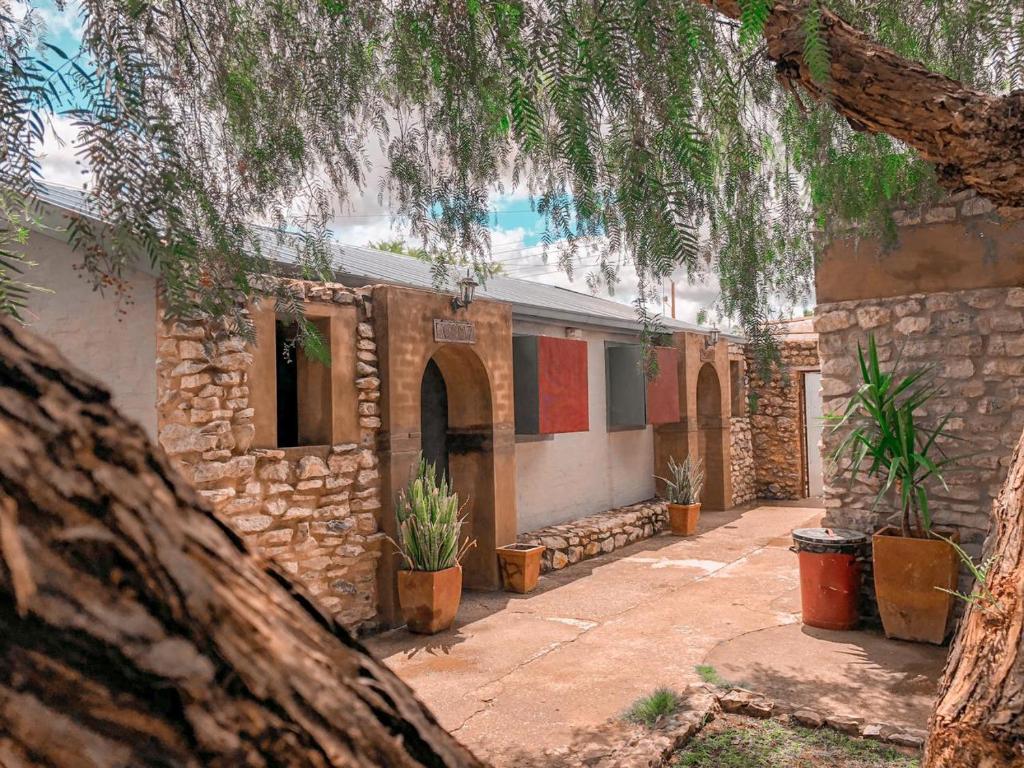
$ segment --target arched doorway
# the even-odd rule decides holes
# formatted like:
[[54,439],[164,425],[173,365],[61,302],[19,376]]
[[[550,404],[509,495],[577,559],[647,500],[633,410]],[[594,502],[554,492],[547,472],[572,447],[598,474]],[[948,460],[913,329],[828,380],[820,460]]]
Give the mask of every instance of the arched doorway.
[[705,472],[705,484],[703,496],[703,504],[707,509],[716,510],[726,509],[728,505],[725,495],[725,472],[723,448],[723,424],[721,387],[717,371],[711,363],[704,363],[698,373],[696,398],[698,429],[698,454],[703,461]]
[[466,521],[462,534],[478,542],[468,553],[462,561],[464,586],[471,588],[493,588],[496,576],[493,434],[491,388],[486,369],[472,349],[462,345],[444,345],[437,349],[425,366],[421,383],[420,422],[421,449],[425,458],[447,473],[452,488],[458,495]]
[[420,400],[421,426],[421,450],[426,461],[434,465],[440,474],[449,477],[448,428],[448,403],[447,386],[442,373],[436,362],[432,359],[427,362],[422,378]]

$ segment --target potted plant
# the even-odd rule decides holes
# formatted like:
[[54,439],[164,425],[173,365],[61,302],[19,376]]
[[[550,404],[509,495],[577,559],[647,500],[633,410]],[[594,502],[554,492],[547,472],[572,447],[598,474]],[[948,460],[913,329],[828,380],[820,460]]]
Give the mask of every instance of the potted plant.
[[462,582],[461,556],[475,543],[467,539],[459,546],[459,537],[466,518],[461,517],[457,494],[451,493],[445,476],[438,477],[435,466],[426,462],[421,456],[418,461],[417,470],[408,487],[399,493],[396,505],[398,528],[398,548],[408,568],[398,572],[399,601],[408,630],[424,634],[433,634],[449,628],[453,622],[461,600]]
[[848,457],[851,481],[861,473],[880,482],[875,504],[889,492],[894,492],[899,504],[899,526],[886,525],[872,535],[873,574],[877,603],[887,637],[941,644],[946,637],[952,605],[951,592],[958,581],[958,556],[950,541],[958,540],[955,531],[942,531],[948,541],[933,529],[929,498],[929,485],[936,482],[946,487],[943,471],[956,460],[944,454],[940,438],[955,438],[945,429],[951,413],[944,414],[931,429],[920,424],[924,406],[939,392],[930,376],[931,368],[918,369],[900,377],[896,371],[882,372],[873,334],[868,341],[867,355],[858,343],[858,359],[862,382],[842,414],[828,417],[834,424],[832,430],[849,429],[832,456],[834,468],[843,457]]
[[540,573],[541,561],[545,546],[519,543],[516,543],[497,548],[503,586],[508,591],[520,593],[528,593],[536,587]]
[[696,532],[700,510],[700,494],[703,488],[704,472],[701,460],[687,456],[682,463],[677,463],[673,457],[669,457],[668,466],[670,478],[657,477],[665,483],[665,494],[667,500],[671,532],[675,535],[688,536]]

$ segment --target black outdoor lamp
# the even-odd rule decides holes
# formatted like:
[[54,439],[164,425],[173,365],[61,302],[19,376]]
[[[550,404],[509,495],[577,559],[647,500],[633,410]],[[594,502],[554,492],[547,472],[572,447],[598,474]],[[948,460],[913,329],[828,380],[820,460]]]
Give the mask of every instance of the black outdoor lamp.
[[718,344],[720,333],[719,329],[716,327],[712,327],[705,338],[704,346],[705,345],[705,350],[713,348]]
[[452,309],[457,310],[468,307],[473,302],[474,298],[475,290],[479,284],[468,269],[466,275],[458,281],[459,294],[452,299]]

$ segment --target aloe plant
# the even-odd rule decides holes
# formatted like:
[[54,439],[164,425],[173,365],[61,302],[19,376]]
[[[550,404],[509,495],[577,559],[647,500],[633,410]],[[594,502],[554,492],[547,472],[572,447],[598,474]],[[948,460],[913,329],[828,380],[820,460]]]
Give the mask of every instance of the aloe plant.
[[469,547],[476,543],[466,539],[459,547],[459,539],[466,518],[461,516],[458,495],[452,492],[444,475],[438,475],[435,465],[420,456],[417,462],[417,469],[407,488],[399,492],[396,504],[396,514],[398,525],[398,548],[410,570],[439,571],[455,566]]
[[939,443],[939,438],[959,439],[945,429],[953,412],[945,413],[932,428],[922,426],[918,418],[924,407],[938,392],[930,366],[915,370],[901,377],[897,372],[898,362],[889,373],[881,370],[875,338],[872,334],[868,340],[867,355],[859,343],[857,352],[862,382],[841,415],[832,414],[826,417],[832,424],[832,431],[850,428],[831,456],[833,472],[843,457],[849,457],[851,481],[862,472],[881,481],[874,505],[886,494],[895,489],[900,505],[902,534],[908,536],[926,537],[931,532],[932,520],[928,498],[928,481],[936,481],[947,487],[943,472],[959,458],[947,456]]
[[656,476],[665,483],[665,493],[669,503],[687,505],[699,503],[705,476],[702,462],[699,458],[695,459],[688,455],[681,463],[677,463],[673,457],[669,457],[668,468],[671,478]]

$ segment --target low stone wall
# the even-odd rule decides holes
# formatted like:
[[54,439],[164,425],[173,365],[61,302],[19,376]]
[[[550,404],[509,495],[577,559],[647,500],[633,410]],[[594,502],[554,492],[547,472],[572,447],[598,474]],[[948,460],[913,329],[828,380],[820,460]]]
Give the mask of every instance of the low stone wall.
[[759,361],[752,357],[747,360],[752,398],[750,419],[756,476],[756,493],[758,498],[777,499],[796,499],[804,497],[804,407],[800,370],[818,369],[819,361],[816,341],[782,339],[779,346],[782,359],[782,366],[773,366],[766,376],[762,371]]
[[642,539],[651,537],[666,527],[668,522],[667,505],[661,500],[650,500],[637,504],[616,509],[518,535],[518,542],[533,545],[544,545],[546,549],[542,559],[541,572],[545,573],[607,553]]
[[749,417],[731,417],[731,463],[732,485],[732,506],[740,505],[752,501],[757,498],[756,482],[756,468],[754,458],[752,439],[752,428]]
[[358,401],[350,404],[359,414],[359,442],[309,448],[252,449],[256,430],[250,396],[253,352],[243,339],[227,333],[214,323],[162,322],[158,334],[158,440],[175,465],[195,486],[215,511],[260,554],[271,557],[305,586],[321,606],[350,630],[369,628],[377,612],[376,564],[383,545],[376,518],[381,508],[376,441],[380,421],[377,411],[380,394],[376,368],[370,300],[367,294],[340,286],[294,283],[300,299],[355,306],[360,321],[357,336],[350,341],[361,352],[357,372]]

